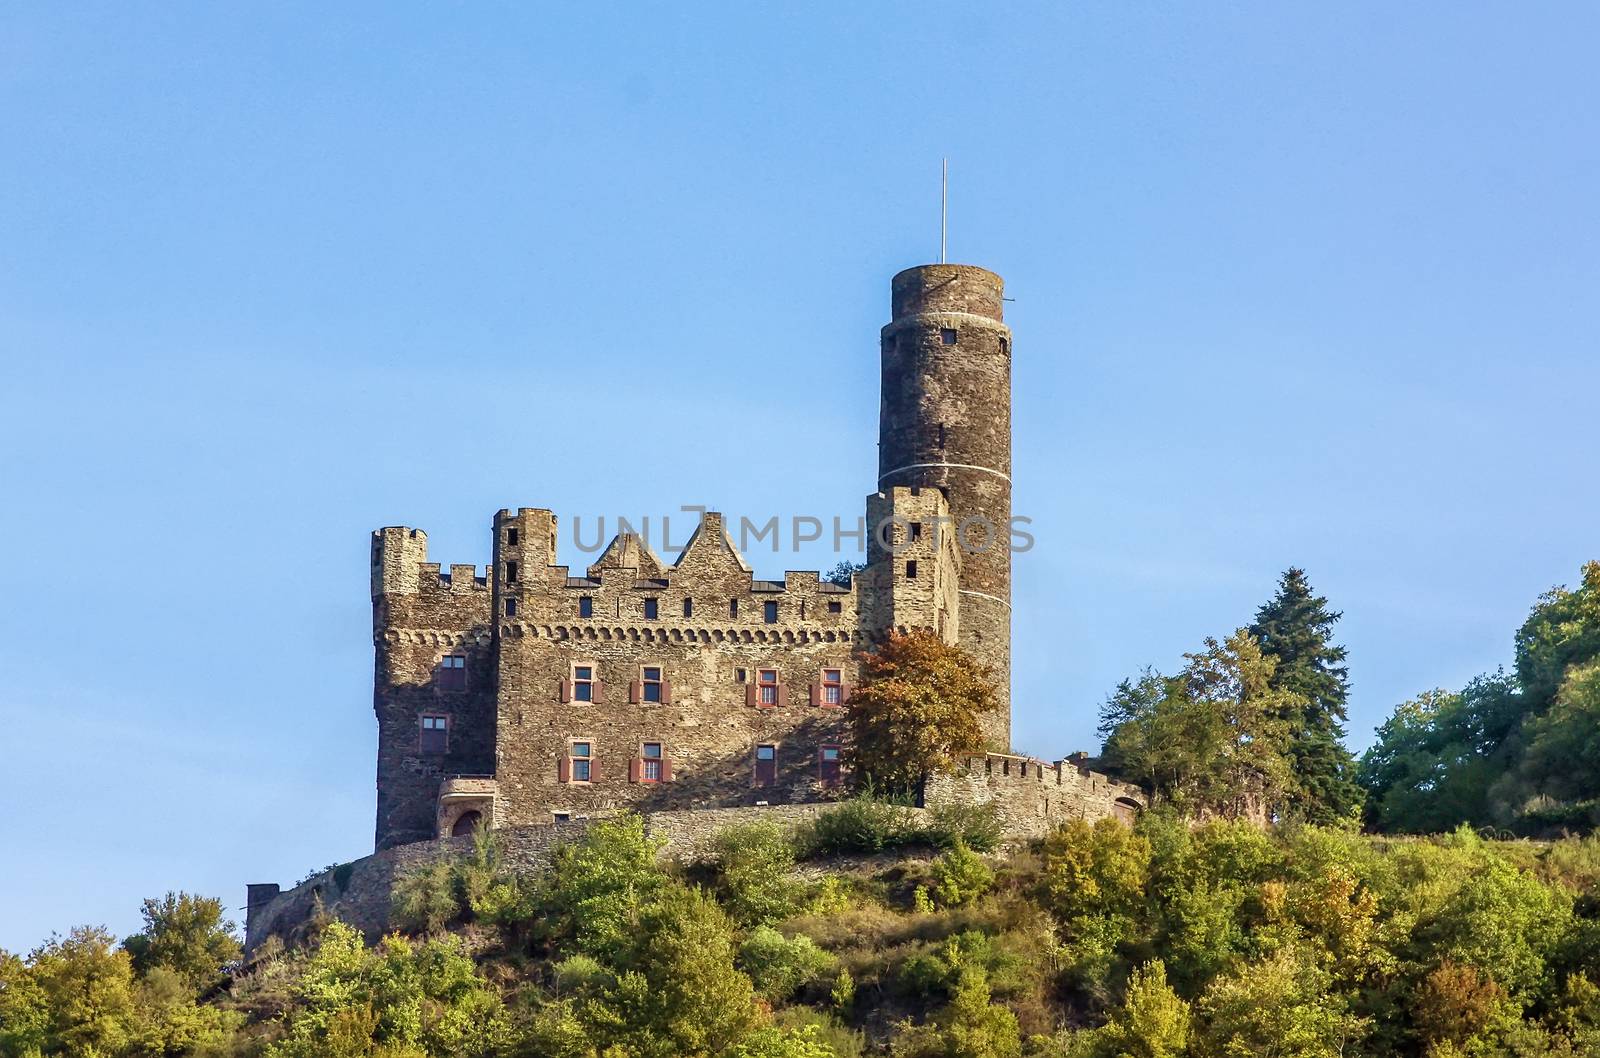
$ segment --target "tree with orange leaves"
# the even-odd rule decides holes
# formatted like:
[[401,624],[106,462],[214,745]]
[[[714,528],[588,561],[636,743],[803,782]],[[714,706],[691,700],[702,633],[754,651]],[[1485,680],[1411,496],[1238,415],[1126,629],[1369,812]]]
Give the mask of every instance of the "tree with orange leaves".
[[893,632],[875,650],[862,654],[864,683],[852,691],[848,704],[849,740],[847,755],[858,783],[889,793],[911,793],[930,774],[952,769],[963,756],[986,748],[981,719],[998,708],[993,671],[958,646],[949,645],[931,631],[915,630],[904,634]]

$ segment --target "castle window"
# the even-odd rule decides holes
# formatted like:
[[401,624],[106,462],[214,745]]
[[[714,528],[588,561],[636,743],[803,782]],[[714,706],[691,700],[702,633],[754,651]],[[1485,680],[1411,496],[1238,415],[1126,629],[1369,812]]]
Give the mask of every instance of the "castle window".
[[578,613],[580,617],[587,618],[593,616],[593,600],[591,596],[579,596],[578,603]]
[[943,450],[946,447],[947,437],[946,425],[942,422],[938,424],[938,447]]
[[915,542],[920,541],[922,537],[922,524],[919,522],[911,522],[909,525],[909,537],[910,541]]
[[1009,341],[1005,338],[1001,338],[999,341],[1000,352],[1004,355],[1009,355]]
[[736,682],[742,684],[747,682],[747,670],[743,668],[737,668],[735,671]]
[[461,655],[447,655],[441,659],[436,670],[436,685],[440,691],[457,692],[466,690],[466,657]]
[[842,613],[842,602],[835,600],[830,600],[827,604],[827,612],[831,614],[837,614]]
[[940,331],[941,344],[948,345],[953,345],[957,343],[957,331],[952,328],[942,328]]
[[757,745],[755,752],[754,771],[754,783],[758,786],[769,786],[776,783],[776,746],[772,744]]
[[763,604],[763,614],[765,623],[777,623],[778,619],[778,603],[775,601],[768,601]]
[[571,820],[571,813],[563,811],[556,811],[552,813],[552,820],[556,823],[564,823]]
[[592,743],[585,741],[574,741],[569,744],[569,752],[565,760],[565,775],[562,781],[587,783],[595,780],[597,776]]
[[914,560],[908,560],[905,565],[905,575],[907,579],[917,579],[917,562]]
[[842,670],[836,669],[823,669],[820,686],[821,696],[820,704],[830,706],[837,706],[843,704],[844,698],[842,678]]
[[505,603],[505,612],[508,617],[516,615],[516,610],[517,604],[515,598],[508,598]]
[[659,667],[647,666],[641,668],[641,677],[638,687],[637,700],[649,703],[661,703],[666,701],[665,684],[663,677],[663,669]]
[[441,715],[423,715],[420,719],[419,751],[423,753],[445,753],[448,749],[448,717]]
[[818,763],[818,778],[823,784],[831,786],[839,784],[841,777],[841,747],[837,745],[824,745],[819,748]]
[[510,546],[517,546],[519,539],[519,533],[517,528],[512,527],[506,529],[506,544]]
[[683,599],[683,616],[690,619],[693,615],[693,600],[690,596]]
[[665,764],[663,744],[658,742],[641,743],[641,752],[638,764],[638,774],[637,781],[647,783],[656,783],[664,781],[667,777],[667,770]]
[[763,669],[758,671],[757,683],[756,687],[758,692],[757,703],[763,706],[776,706],[779,702],[779,686],[777,669]]
[[659,607],[657,598],[646,598],[644,601],[644,618],[648,620],[654,620],[658,618]]
[[572,699],[576,701],[589,702],[594,701],[594,669],[589,666],[574,666],[571,683]]
[[507,583],[514,583],[518,581],[518,563],[513,561],[505,563],[505,579]]
[[729,614],[730,618],[737,618],[739,610],[737,599],[730,599],[729,604]]

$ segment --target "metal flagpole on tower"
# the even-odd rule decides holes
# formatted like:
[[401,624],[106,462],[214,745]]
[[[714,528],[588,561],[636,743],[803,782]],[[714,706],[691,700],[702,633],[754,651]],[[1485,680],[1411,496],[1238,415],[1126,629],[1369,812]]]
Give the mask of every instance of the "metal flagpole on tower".
[[947,228],[948,196],[948,158],[943,158],[942,163],[941,211],[940,260],[941,265],[946,262]]

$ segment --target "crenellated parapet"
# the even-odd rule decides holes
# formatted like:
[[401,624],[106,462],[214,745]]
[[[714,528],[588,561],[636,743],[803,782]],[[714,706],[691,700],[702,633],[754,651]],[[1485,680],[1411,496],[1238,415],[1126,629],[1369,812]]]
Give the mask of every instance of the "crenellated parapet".
[[1009,835],[1041,837],[1056,825],[1074,819],[1096,820],[1108,815],[1130,821],[1148,805],[1144,790],[1075,764],[1070,759],[1051,762],[1027,756],[991,752],[968,756],[954,771],[929,778],[923,795],[929,807],[941,803],[994,806]]
[[857,587],[826,582],[816,571],[789,571],[781,581],[758,579],[729,539],[722,514],[708,511],[674,563],[664,563],[639,536],[620,532],[578,576],[569,566],[543,563],[554,557],[555,516],[543,508],[500,512],[495,524],[497,556],[492,572],[498,621],[503,630],[521,625],[577,622],[598,627],[618,625],[684,629],[708,627],[757,631],[776,625],[789,628],[855,629],[860,623]]

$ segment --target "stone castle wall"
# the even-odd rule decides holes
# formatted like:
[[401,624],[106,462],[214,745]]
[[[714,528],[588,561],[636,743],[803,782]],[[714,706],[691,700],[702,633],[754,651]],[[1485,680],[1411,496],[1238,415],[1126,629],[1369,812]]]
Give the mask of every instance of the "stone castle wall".
[[[391,929],[391,894],[395,881],[408,870],[438,859],[469,854],[473,839],[468,835],[392,847],[323,872],[290,889],[280,891],[277,885],[248,886],[245,951],[250,955],[271,935],[291,945],[302,937],[319,904],[325,913],[360,929],[371,943]],[[665,840],[663,855],[690,862],[706,854],[717,832],[738,824],[766,820],[789,825],[805,822],[824,806],[817,803],[755,807],[656,812],[645,817],[649,833]],[[508,828],[496,832],[503,864],[516,873],[533,874],[548,867],[557,846],[580,839],[598,816],[553,824]]]
[[[1041,838],[1053,827],[1074,818],[1097,819],[1110,816],[1131,822],[1146,803],[1143,791],[1065,762],[1050,763],[1015,755],[989,754],[970,758],[955,772],[930,779],[924,790],[924,808],[908,809],[914,817],[945,804],[993,806],[1009,841],[1024,842]],[[325,912],[357,927],[373,942],[391,927],[391,892],[396,879],[408,869],[442,857],[465,854],[472,848],[470,835],[396,846],[320,874],[282,893],[274,884],[248,887],[246,952],[252,952],[270,935],[292,943],[302,935],[319,901]],[[664,840],[663,856],[688,863],[707,855],[717,834],[730,826],[766,820],[790,827],[813,819],[830,805],[814,802],[648,812],[644,817],[649,833]],[[514,871],[531,874],[547,868],[558,845],[579,839],[601,814],[553,824],[508,827],[497,831],[503,862]]]
[[927,805],[942,804],[993,805],[1008,836],[1014,839],[1039,839],[1056,826],[1073,819],[1097,820],[1110,815],[1131,823],[1148,802],[1142,790],[1066,761],[1048,762],[1024,756],[992,753],[969,758],[957,770],[930,778],[924,790]]
[[[666,566],[637,538],[621,534],[580,576],[555,563],[555,514],[535,507],[501,511],[494,522],[495,561],[484,575],[465,565],[443,575],[427,558],[425,533],[396,527],[374,533],[375,707],[380,723],[378,849],[444,836],[469,812],[495,826],[533,826],[567,816],[629,808],[650,811],[828,800],[838,793],[820,755],[843,744],[843,708],[825,697],[824,670],[840,672],[843,699],[859,677],[859,652],[886,629],[933,628],[953,643],[958,631],[960,556],[940,492],[898,486],[869,498],[868,510],[885,528],[885,542],[874,542],[870,566],[845,586],[823,582],[815,572],[788,572],[782,581],[758,580],[727,538],[720,513],[708,512],[675,563]],[[448,752],[423,753],[418,727],[423,717],[444,717],[449,725]],[[661,747],[664,781],[646,782],[641,760],[645,744]],[[578,782],[569,762],[577,742],[590,751],[590,780]],[[776,702],[760,700],[762,670],[776,673]],[[644,693],[645,668],[661,670],[659,701]],[[595,678],[587,702],[574,692],[578,666]],[[456,784],[458,776],[495,782],[473,796]],[[771,747],[774,774],[757,771],[757,747]],[[444,669],[451,656],[461,658],[465,672]]]

